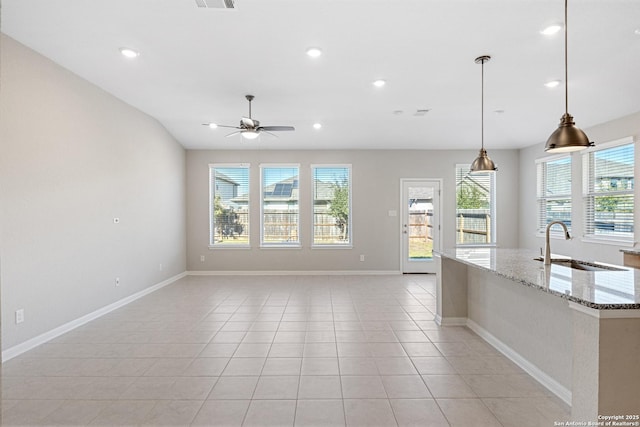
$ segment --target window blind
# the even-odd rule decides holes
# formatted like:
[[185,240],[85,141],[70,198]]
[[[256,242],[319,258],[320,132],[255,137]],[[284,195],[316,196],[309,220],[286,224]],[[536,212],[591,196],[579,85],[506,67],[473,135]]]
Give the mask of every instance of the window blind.
[[210,165],[210,245],[215,247],[224,246],[249,246],[249,187],[249,165],[243,164],[236,165],[228,164]]
[[313,195],[313,246],[351,246],[351,165],[312,165]]
[[262,189],[261,200],[261,246],[296,246],[300,245],[299,234],[299,165],[261,165],[261,185]]
[[496,240],[495,228],[496,223],[495,206],[495,173],[480,173],[470,174],[470,165],[456,165],[456,241],[458,245],[479,244],[494,244]]
[[607,144],[603,148],[591,150],[583,155],[583,188],[585,236],[615,239],[620,240],[634,240],[634,166],[635,148],[632,138],[627,138],[622,142]]
[[[544,233],[548,224],[553,221],[559,220],[564,222],[570,230],[571,226],[571,213],[572,209],[571,194],[571,159],[570,155],[559,156],[552,159],[541,159],[536,161],[537,187],[537,232]],[[551,233],[561,233],[558,229],[552,228]]]

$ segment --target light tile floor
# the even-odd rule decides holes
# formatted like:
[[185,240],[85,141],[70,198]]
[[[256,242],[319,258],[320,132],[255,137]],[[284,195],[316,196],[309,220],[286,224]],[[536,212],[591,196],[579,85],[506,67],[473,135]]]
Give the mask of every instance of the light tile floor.
[[304,276],[188,277],[5,363],[2,367],[2,425],[185,425],[220,426],[550,426],[571,416],[568,407],[466,327],[439,327],[432,319],[436,307],[434,275],[406,275],[398,276]]

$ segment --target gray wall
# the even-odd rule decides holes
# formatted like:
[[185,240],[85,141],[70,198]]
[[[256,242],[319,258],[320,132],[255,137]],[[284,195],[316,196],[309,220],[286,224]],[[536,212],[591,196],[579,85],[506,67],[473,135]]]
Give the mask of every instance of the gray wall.
[[[576,258],[622,264],[621,244],[601,244],[582,241],[582,165],[581,152],[574,152],[572,160],[572,206],[573,210],[572,217],[573,239],[569,241],[558,238],[552,239],[551,246],[554,253],[571,256]],[[519,160],[520,166],[520,201],[519,222],[520,226],[519,247],[536,249],[544,245],[544,239],[536,234],[536,176],[535,159],[549,156],[544,151],[544,142],[520,150]],[[590,139],[596,144],[612,141],[633,135],[637,140],[640,133],[640,112],[592,127],[583,129]],[[635,200],[635,224],[640,224],[640,188],[636,185]],[[636,171],[640,164],[638,160],[640,156],[636,148]],[[554,129],[554,124],[550,124],[549,135]]]
[[[400,178],[443,178],[442,221],[444,247],[452,247],[455,243],[455,164],[470,163],[478,155],[476,150],[423,150],[408,151],[394,150],[314,151],[236,150],[222,151],[188,150],[187,158],[187,269],[193,271],[400,271],[400,216],[389,217],[388,210],[400,211]],[[209,163],[251,163],[251,206],[252,212],[251,233],[251,249],[209,249],[209,182],[208,167]],[[353,169],[352,195],[353,229],[353,249],[310,249],[311,229],[310,165],[316,163],[350,163]],[[301,235],[302,249],[259,249],[259,167],[260,163],[299,163],[301,176],[301,198]],[[517,247],[518,229],[517,203],[518,197],[518,150],[489,150],[489,154],[499,166],[497,178],[497,239],[500,247]],[[365,254],[365,262],[359,262],[359,254]],[[205,262],[199,261],[204,254]]]
[[[0,198],[2,314],[2,345],[7,349],[185,271],[185,151],[158,122],[3,34],[1,50]],[[13,314],[20,308],[25,310],[25,322],[16,326]],[[121,285],[115,288],[115,277],[120,277]],[[120,225],[113,224],[114,217],[120,217]]]

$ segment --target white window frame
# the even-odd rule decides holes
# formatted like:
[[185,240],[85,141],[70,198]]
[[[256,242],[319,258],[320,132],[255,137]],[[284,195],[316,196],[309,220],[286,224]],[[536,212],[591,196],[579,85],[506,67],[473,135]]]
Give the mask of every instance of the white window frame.
[[[259,165],[260,169],[260,241],[260,248],[292,248],[297,249],[301,248],[300,224],[301,216],[301,209],[302,189],[299,163],[267,163]],[[297,168],[298,172],[298,210],[297,231],[296,229],[297,240],[290,242],[264,242],[264,170],[271,168]]]
[[491,240],[487,243],[458,243],[457,230],[457,212],[458,208],[457,203],[457,180],[458,174],[457,172],[459,168],[470,169],[470,164],[456,164],[454,172],[454,181],[456,185],[455,192],[456,201],[455,202],[455,215],[454,224],[455,222],[454,232],[456,235],[455,239],[456,243],[456,247],[493,247],[497,246],[497,220],[496,216],[497,196],[497,184],[496,173],[487,172],[486,174],[490,176],[492,189],[491,193],[489,210],[491,218],[490,226]]
[[[582,198],[583,220],[583,234],[582,241],[586,242],[597,243],[612,244],[624,246],[633,246],[635,243],[635,210],[636,198],[635,189],[619,191],[608,193],[618,195],[629,194],[634,197],[634,208],[633,217],[634,231],[632,236],[626,237],[622,236],[598,235],[588,233],[589,221],[590,203],[592,203],[591,198],[598,194],[603,194],[593,191],[593,193],[588,190],[591,171],[589,165],[589,155],[594,152],[601,151],[626,145],[630,145],[636,142],[633,137],[630,136],[616,140],[599,144],[592,148],[587,149],[582,152]],[[637,165],[638,151],[634,145],[634,179]]]
[[251,218],[251,195],[250,191],[251,187],[251,169],[249,163],[214,163],[209,165],[209,249],[250,249],[251,233],[251,228],[249,228],[248,236],[248,240],[246,244],[240,243],[235,243],[222,241],[216,243],[214,237],[215,233],[214,202],[216,194],[216,189],[212,188],[214,184],[214,174],[215,169],[226,168],[230,168],[247,169],[247,195],[248,199],[247,204],[247,225],[250,226]]
[[[311,248],[314,249],[353,249],[353,234],[352,221],[353,215],[352,192],[352,183],[353,177],[351,164],[311,164],[311,180],[312,184],[311,197],[311,207],[312,211],[311,228]],[[339,243],[333,243],[327,244],[315,242],[315,188],[312,187],[315,185],[315,169],[329,169],[331,168],[339,168],[348,170],[348,193],[349,213],[347,226],[348,232],[348,242],[343,244]]]
[[[571,211],[570,216],[572,220],[571,225],[574,223],[573,218],[574,208],[572,196],[573,192],[571,187],[569,193],[551,196],[541,194],[542,179],[546,179],[546,169],[548,163],[564,159],[569,159],[569,178],[572,179],[572,174],[573,158],[570,152],[541,158],[535,160],[536,170],[536,234],[539,236],[544,236],[546,231],[546,226],[541,227],[542,224],[547,224],[547,217],[541,218],[540,202],[544,201],[562,199],[567,199],[571,200]],[[554,237],[560,237],[565,238],[559,227],[552,227],[549,234]],[[544,176],[540,175],[541,169]],[[567,227],[571,230],[571,226]]]

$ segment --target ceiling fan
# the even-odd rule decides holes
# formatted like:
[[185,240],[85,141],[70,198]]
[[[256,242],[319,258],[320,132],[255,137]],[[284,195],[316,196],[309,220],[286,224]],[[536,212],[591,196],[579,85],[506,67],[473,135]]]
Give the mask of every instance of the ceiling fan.
[[238,134],[247,139],[256,139],[262,132],[277,137],[277,135],[273,134],[274,131],[293,131],[296,129],[292,126],[261,126],[259,121],[252,118],[251,113],[251,103],[254,98],[254,95],[245,95],[245,97],[249,102],[249,117],[242,117],[239,126],[220,125],[213,123],[208,123],[202,124],[211,128],[223,127],[235,129],[239,129],[225,136],[229,137]]

